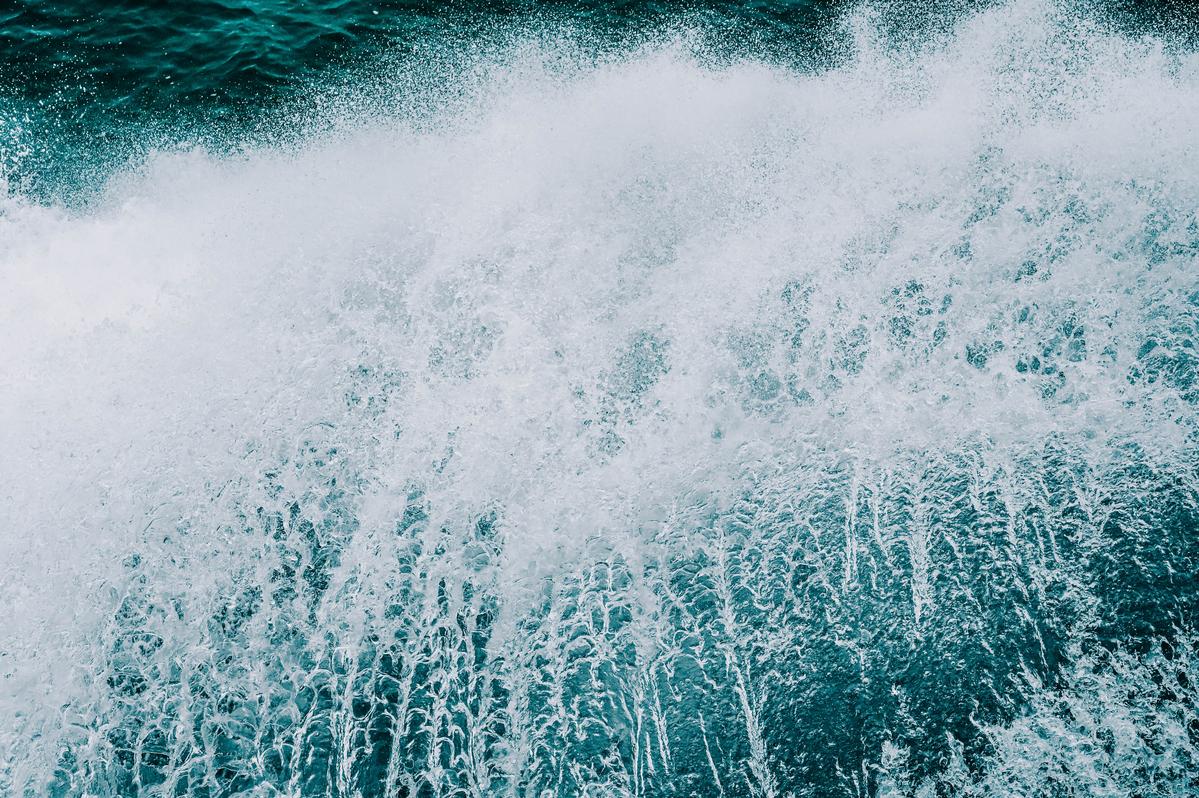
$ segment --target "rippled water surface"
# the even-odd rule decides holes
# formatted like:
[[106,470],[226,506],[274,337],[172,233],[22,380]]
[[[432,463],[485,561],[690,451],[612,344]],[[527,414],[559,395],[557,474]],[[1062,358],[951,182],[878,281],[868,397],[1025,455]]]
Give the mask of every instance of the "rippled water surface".
[[1186,14],[1174,6],[1073,6],[1018,0],[981,9],[790,5],[467,7],[345,2],[22,5],[0,13],[0,796],[871,796],[1191,796],[1199,791],[1199,64]]

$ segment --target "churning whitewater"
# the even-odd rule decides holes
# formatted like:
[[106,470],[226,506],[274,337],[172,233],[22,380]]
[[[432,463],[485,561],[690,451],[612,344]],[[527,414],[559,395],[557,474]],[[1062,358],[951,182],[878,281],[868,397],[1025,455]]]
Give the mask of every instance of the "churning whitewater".
[[1116,35],[1046,2],[1018,0],[906,48],[888,46],[866,13],[852,18],[854,50],[832,68],[805,72],[748,60],[713,64],[680,38],[613,56],[545,35],[475,54],[452,89],[427,76],[396,74],[393,105],[301,135],[217,155],[186,147],[152,156],[82,204],[39,204],[12,187],[0,203],[0,363],[0,794],[19,796],[896,796],[1187,796],[1199,791],[1199,440],[1199,57],[1184,49]]

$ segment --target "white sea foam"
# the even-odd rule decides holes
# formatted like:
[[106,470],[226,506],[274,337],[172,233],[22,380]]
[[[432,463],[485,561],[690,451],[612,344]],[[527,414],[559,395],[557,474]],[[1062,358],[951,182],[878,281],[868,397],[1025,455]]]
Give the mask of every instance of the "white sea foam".
[[[660,528],[721,512],[760,476],[802,473],[804,457],[901,472],[914,456],[972,449],[993,469],[1011,468],[1050,439],[1066,440],[1095,464],[1119,459],[1130,442],[1161,467],[1192,473],[1196,423],[1195,327],[1199,312],[1199,58],[1158,44],[1109,35],[1035,0],[1022,0],[968,20],[942,42],[899,55],[879,43],[864,16],[856,21],[856,54],[840,67],[810,75],[748,61],[705,66],[682,45],[656,46],[588,65],[564,62],[550,38],[524,43],[481,69],[476,95],[434,121],[379,117],[292,145],[216,157],[201,151],[157,155],[82,211],[42,206],[9,195],[0,214],[0,364],[0,498],[6,522],[0,537],[0,741],[10,762],[0,786],[45,780],[70,739],[100,747],[111,708],[105,678],[114,614],[139,583],[180,609],[157,627],[177,665],[211,644],[201,616],[226,599],[231,577],[261,569],[263,538],[242,533],[281,490],[318,523],[337,514],[332,491],[356,518],[315,627],[367,629],[372,609],[345,610],[385,593],[395,561],[379,555],[416,490],[425,498],[432,528],[466,526],[494,512],[506,530],[498,577],[508,637],[546,575],[598,544],[632,559],[651,556]],[[914,613],[936,613],[912,574]],[[145,572],[128,576],[133,554]]]

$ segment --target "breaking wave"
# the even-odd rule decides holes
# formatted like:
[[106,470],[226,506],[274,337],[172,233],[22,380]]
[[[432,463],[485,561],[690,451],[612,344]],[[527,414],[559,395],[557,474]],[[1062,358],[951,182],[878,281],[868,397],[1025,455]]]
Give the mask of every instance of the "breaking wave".
[[384,796],[1192,795],[1199,787],[1199,647],[1192,624],[1199,606],[1199,59],[1189,51],[1114,34],[1045,2],[1017,0],[911,48],[887,47],[866,13],[853,17],[854,51],[836,68],[804,72],[747,60],[713,64],[680,39],[603,57],[539,36],[475,59],[457,92],[401,73],[392,111],[238,153],[166,152],[117,177],[85,207],[38,204],[10,190],[0,211],[0,335],[7,345],[0,395],[0,488],[7,531],[0,546],[0,792],[13,795]]

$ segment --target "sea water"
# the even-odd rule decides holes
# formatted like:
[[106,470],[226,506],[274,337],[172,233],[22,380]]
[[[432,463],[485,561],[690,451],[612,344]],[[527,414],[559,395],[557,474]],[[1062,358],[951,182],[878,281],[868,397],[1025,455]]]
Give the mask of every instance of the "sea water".
[[[272,110],[246,111],[246,97],[281,96],[242,50],[225,58],[176,42],[215,82],[225,101],[159,88],[151,100],[95,83],[58,102],[14,89],[7,95],[5,191],[0,200],[0,794],[13,796],[1185,796],[1199,792],[1199,59],[1183,41],[1119,29],[1096,15],[1046,1],[1022,0],[924,22],[918,36],[897,35],[895,16],[861,6],[839,15],[804,60],[751,39],[722,50],[722,29],[708,19],[622,32],[616,45],[582,24],[504,17],[483,33],[438,34],[436,47],[381,40],[364,63],[293,85]],[[285,53],[307,53],[271,3],[221,4],[255,15]],[[330,3],[322,19],[370,19]],[[64,110],[104,102],[100,122]],[[347,22],[346,42],[375,40]]]

